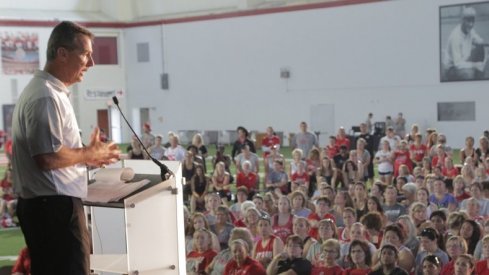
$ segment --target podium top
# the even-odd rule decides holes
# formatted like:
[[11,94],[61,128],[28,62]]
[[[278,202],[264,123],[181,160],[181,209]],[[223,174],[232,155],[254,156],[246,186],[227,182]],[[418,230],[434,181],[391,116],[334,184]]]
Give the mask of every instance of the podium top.
[[[145,190],[146,190],[162,182],[160,175],[148,174],[135,174],[134,179],[129,182],[126,184],[131,184],[131,182],[137,182],[146,179],[150,181],[150,183],[146,184],[146,185],[115,202],[106,202],[108,203],[97,202],[83,201],[83,204],[87,206],[109,207],[110,208],[124,208],[124,201],[125,199]],[[89,184],[93,183],[94,182],[90,182]]]

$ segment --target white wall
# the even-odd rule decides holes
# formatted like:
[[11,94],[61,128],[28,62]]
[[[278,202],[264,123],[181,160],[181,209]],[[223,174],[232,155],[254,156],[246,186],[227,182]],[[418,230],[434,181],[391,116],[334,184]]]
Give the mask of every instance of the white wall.
[[[310,121],[310,109],[313,105],[330,103],[335,105],[335,127],[356,125],[364,120],[368,112],[374,112],[374,120],[383,120],[386,115],[396,116],[397,112],[403,112],[409,124],[416,122],[423,128],[434,127],[447,134],[452,146],[462,146],[465,135],[479,136],[488,126],[484,109],[489,105],[488,82],[439,83],[439,30],[438,19],[439,5],[449,5],[456,1],[435,1],[411,0],[407,1],[392,1],[332,8],[165,25],[163,26],[165,71],[170,74],[170,91],[158,91],[154,81],[160,68],[158,64],[128,68],[128,90],[137,84],[141,98],[150,98],[145,105],[154,107],[153,117],[165,117],[163,125],[157,125],[157,131],[185,129],[233,129],[240,124],[254,130],[264,130],[267,125],[272,125],[278,130],[295,133],[301,120]],[[441,101],[476,101],[476,122],[437,122],[436,104]],[[126,30],[128,42],[157,40],[161,30],[153,26]],[[289,81],[279,78],[281,67],[289,67],[292,76]],[[131,91],[131,106],[143,104],[143,99],[137,101]],[[155,48],[159,46],[159,41],[154,41]]]
[[[125,88],[126,97],[119,101],[131,121],[133,111],[138,108],[149,108],[152,126],[155,133],[165,133],[170,130],[218,130],[235,129],[237,125],[243,125],[252,130],[263,130],[270,124],[278,131],[297,132],[300,120],[311,121],[310,112],[313,105],[334,104],[334,128],[341,126],[350,127],[364,120],[368,112],[374,112],[374,120],[383,120],[387,114],[394,116],[401,110],[409,123],[418,122],[422,128],[434,127],[448,135],[450,145],[457,147],[462,146],[465,135],[479,136],[483,130],[489,128],[485,107],[489,106],[488,81],[439,83],[439,35],[438,16],[439,6],[458,3],[452,0],[411,0],[407,1],[391,1],[331,8],[155,26],[129,28],[124,30],[92,29],[96,34],[103,33],[119,36],[120,66],[96,66],[87,73],[84,81],[76,87],[78,93],[89,88]],[[476,101],[476,122],[437,122],[436,104],[441,101]],[[87,138],[96,122],[96,109],[107,108],[107,101],[88,101],[78,98],[76,108],[79,113],[80,125]],[[0,75],[0,99],[3,104],[14,102],[10,92],[10,76]],[[136,62],[136,44],[145,42],[150,44],[150,63]],[[45,61],[44,52],[50,28],[33,28],[40,33],[41,68]],[[160,86],[161,73],[170,73],[170,90],[162,90]],[[280,68],[290,68],[291,78],[287,80],[279,78]],[[18,79],[20,93],[30,76],[12,76]],[[126,127],[123,127],[123,140],[128,142],[130,135]]]

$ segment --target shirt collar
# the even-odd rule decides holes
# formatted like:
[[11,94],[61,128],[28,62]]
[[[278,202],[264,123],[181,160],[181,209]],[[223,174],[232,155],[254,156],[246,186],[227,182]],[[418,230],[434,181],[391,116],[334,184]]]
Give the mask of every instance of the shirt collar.
[[36,70],[34,76],[37,77],[44,79],[49,82],[55,87],[57,88],[57,90],[64,93],[68,96],[70,96],[70,92],[66,86],[58,79],[49,73],[45,71],[41,70]]

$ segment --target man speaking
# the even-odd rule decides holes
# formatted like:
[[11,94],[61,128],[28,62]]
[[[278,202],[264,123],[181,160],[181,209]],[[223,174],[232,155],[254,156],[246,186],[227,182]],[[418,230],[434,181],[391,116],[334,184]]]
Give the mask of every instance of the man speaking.
[[93,34],[88,30],[74,23],[65,21],[58,24],[51,33],[47,47],[47,61],[43,70],[37,71],[22,93],[16,105],[12,122],[13,140],[13,171],[15,191],[19,197],[17,212],[22,231],[31,256],[31,269],[33,275],[57,274],[62,275],[89,275],[89,238],[81,199],[87,195],[86,165],[100,166],[114,162],[118,159],[120,152],[116,144],[100,142],[99,129],[95,129],[91,136],[89,146],[83,147],[79,129],[72,106],[69,99],[70,94],[68,87],[82,80],[85,72],[94,65],[92,57],[92,44]]

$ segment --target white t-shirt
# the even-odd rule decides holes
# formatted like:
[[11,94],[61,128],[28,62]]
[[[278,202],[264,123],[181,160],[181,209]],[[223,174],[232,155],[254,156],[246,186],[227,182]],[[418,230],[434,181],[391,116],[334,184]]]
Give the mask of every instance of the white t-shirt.
[[[391,160],[390,160],[392,157],[392,152],[388,151],[384,151],[380,150],[382,151],[377,151],[376,155],[375,153],[375,158],[378,158],[379,161],[378,166],[378,171],[382,173],[394,172],[393,171],[393,165]],[[389,161],[388,161],[385,159],[389,159]]]

